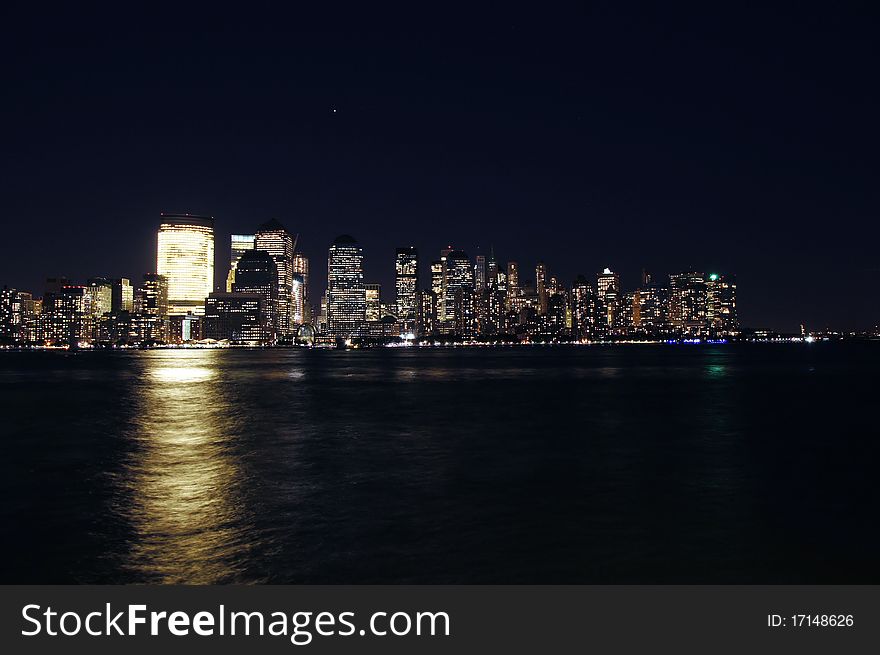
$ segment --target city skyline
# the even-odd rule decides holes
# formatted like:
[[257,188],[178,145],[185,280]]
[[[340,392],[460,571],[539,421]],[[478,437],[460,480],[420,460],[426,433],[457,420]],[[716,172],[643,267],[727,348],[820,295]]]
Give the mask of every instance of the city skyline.
[[[103,314],[144,307],[152,274],[162,281],[170,324],[160,332],[163,339],[226,339],[228,334],[207,323],[198,328],[198,318],[218,321],[217,308],[246,314],[244,306],[230,310],[234,295],[257,294],[263,301],[250,305],[253,314],[250,343],[272,343],[296,337],[300,325],[310,325],[321,335],[347,340],[356,335],[375,338],[456,335],[466,338],[514,333],[513,325],[528,323],[527,317],[513,315],[528,306],[543,321],[556,322],[556,328],[536,327],[520,332],[520,337],[558,338],[599,340],[629,336],[736,336],[741,329],[765,331],[767,326],[743,324],[737,304],[735,272],[675,272],[668,275],[642,269],[637,286],[623,285],[619,272],[606,267],[594,274],[579,273],[568,283],[542,260],[536,261],[533,279],[522,275],[522,262],[496,260],[494,245],[490,246],[488,258],[480,251],[474,256],[449,244],[439,250],[439,259],[420,257],[416,246],[396,246],[393,267],[394,283],[384,285],[365,275],[363,247],[350,235],[337,236],[329,250],[330,270],[322,291],[309,291],[309,281],[321,287],[321,276],[309,275],[309,258],[299,248],[299,233],[291,233],[276,217],[262,222],[252,234],[230,234],[228,248],[215,246],[214,217],[161,212],[157,235],[156,270],[164,273],[144,273],[144,285],[132,286],[129,278],[88,277],[89,299],[69,297],[83,281],[64,277],[46,278],[43,288],[51,307],[56,296],[92,314],[94,339],[101,340],[97,324]],[[585,319],[574,316],[587,300],[607,306],[606,331],[587,329]],[[701,287],[697,299],[672,305],[669,294],[693,284]],[[729,285],[731,325],[719,332],[721,297]],[[649,322],[678,325],[678,329],[649,333],[637,327],[647,317]],[[43,294],[5,283],[3,287],[24,292],[23,298],[41,301]],[[802,334],[829,329],[800,323],[797,330]],[[206,295],[197,290],[213,278],[214,286]],[[244,278],[236,283],[238,267],[245,263]],[[421,296],[432,289],[435,298],[429,302]],[[389,324],[366,329],[388,317]],[[335,328],[327,322],[331,315],[337,316]],[[333,267],[334,255],[345,265]],[[264,279],[270,267],[274,282]],[[350,292],[342,289],[356,278]],[[154,335],[156,328],[148,328],[143,334]],[[350,280],[341,287],[332,280]],[[312,305],[311,298],[321,298],[320,304]],[[348,262],[356,262],[355,269],[347,269]],[[185,314],[193,316],[176,323]],[[210,304],[211,316],[204,314]]]
[[[581,265],[545,254],[531,253],[528,247],[520,245],[513,248],[512,252],[525,254],[521,257],[500,255],[502,261],[508,259],[526,264],[526,271],[531,270],[530,263],[542,261],[569,284],[580,275],[592,276],[610,265],[622,279],[622,287],[629,289],[638,288],[642,271],[648,270],[656,276],[663,277],[681,270],[735,270],[740,282],[751,279],[739,271],[734,259],[729,266],[705,264],[715,258],[696,254],[683,257],[684,266],[655,255],[646,256],[646,262],[658,262],[654,267],[646,263],[629,268],[616,264],[613,257],[599,258],[594,262]],[[768,275],[755,275],[749,283],[750,293],[740,311],[744,326],[770,329],[782,332],[797,332],[803,324],[813,328],[846,331],[871,329],[880,322],[880,304],[872,303],[869,296],[863,297],[865,310],[849,321],[842,317],[825,322],[812,322],[807,319],[815,314],[817,307],[827,311],[827,297],[823,297],[818,304],[806,304],[801,311],[792,310],[792,321],[761,320],[755,297],[774,291],[775,287],[767,284]],[[46,278],[64,276],[72,280],[84,281],[93,277],[119,278],[126,277],[138,279],[141,273],[128,267],[110,269],[71,261],[69,271],[56,267],[31,264],[32,269],[48,269],[41,273],[33,273],[0,279],[0,284],[24,290],[28,289],[27,280],[32,280],[30,287],[37,296]],[[366,281],[381,284],[385,290],[395,289],[395,269],[388,261],[399,247],[413,247],[425,253],[437,248],[433,244],[397,243],[368,234],[364,243],[372,243],[373,247],[365,247],[364,268]],[[234,228],[216,229],[225,222],[212,215],[215,226],[214,291],[225,291],[228,287],[230,239],[235,238],[253,237],[259,225],[271,221],[280,222],[277,218],[259,219],[248,222],[237,221]],[[297,242],[296,255],[305,255],[312,264],[325,258],[324,245],[315,243],[311,230],[300,229],[291,234]],[[326,278],[324,274],[317,277],[306,275],[308,300],[316,309],[320,296],[326,287]],[[479,256],[488,257],[491,250],[501,251],[490,238],[484,247],[466,238],[458,242],[471,258]],[[132,260],[146,261],[144,272],[155,268],[156,249],[142,249],[132,246]],[[423,260],[418,271],[419,280],[430,278],[430,260]],[[153,229],[146,239],[155,241],[155,218],[145,222]],[[179,215],[202,216],[195,212],[180,212]],[[435,243],[456,242],[442,237]],[[295,220],[281,220],[280,224],[295,224]],[[335,232],[328,242],[332,240],[344,231]],[[178,215],[172,212],[159,212],[171,216]],[[633,262],[629,257],[619,257],[623,260]],[[790,304],[790,299],[783,299],[784,304]],[[523,279],[534,277],[528,274]]]
[[[412,26],[403,15],[334,17],[329,33],[267,15],[244,22],[219,14],[206,17],[186,9],[116,25],[111,14],[58,11],[46,16],[20,5],[5,10],[15,33],[0,46],[15,65],[6,82],[11,101],[2,108],[8,130],[0,188],[11,251],[0,262],[0,279],[35,290],[46,275],[134,277],[152,269],[152,253],[135,245],[151,241],[154,216],[162,210],[214,215],[218,245],[274,216],[302,237],[302,249],[314,263],[338,234],[355,233],[366,251],[366,277],[386,287],[394,282],[384,255],[401,244],[426,252],[448,242],[468,252],[530,263],[539,256],[566,281],[609,265],[633,288],[643,267],[661,274],[680,268],[735,271],[748,294],[741,306],[744,323],[791,331],[801,324],[863,330],[878,322],[876,238],[880,201],[876,181],[880,95],[870,81],[878,63],[873,26],[855,11],[839,10],[832,25],[808,10],[653,7],[636,16],[622,6],[569,8],[551,17],[518,10],[473,10],[464,24],[446,15]],[[783,294],[768,280],[796,276]],[[37,257],[25,246],[44,233]],[[157,33],[176,47],[161,48]]]

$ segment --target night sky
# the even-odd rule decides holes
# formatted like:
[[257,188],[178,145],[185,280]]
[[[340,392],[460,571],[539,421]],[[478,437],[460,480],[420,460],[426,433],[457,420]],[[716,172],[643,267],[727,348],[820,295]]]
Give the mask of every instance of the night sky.
[[578,272],[592,276],[607,265],[620,272],[625,289],[636,287],[643,266],[658,276],[688,268],[737,274],[742,324],[795,331],[802,320],[810,327],[866,328],[880,321],[878,242],[880,207],[880,23],[875,9],[789,3],[780,8],[713,3],[672,10],[663,3],[639,7],[615,2],[566,13],[534,3],[531,10],[453,10],[440,2],[356,14],[340,3],[328,14],[278,13],[248,2],[234,12],[143,9],[48,10],[1,9],[3,86],[0,187],[5,245],[0,262],[0,283],[41,294],[46,275],[132,277],[155,270],[155,235],[160,211],[206,213],[217,219],[217,281],[225,280],[229,233],[249,233],[273,216],[300,236],[301,250],[311,257],[314,301],[326,282],[326,249],[337,234],[350,233],[364,246],[367,280],[381,282],[392,296],[394,247],[416,245],[426,266],[447,242],[473,256],[493,244],[499,261],[517,260],[527,279],[539,258],[568,285]]

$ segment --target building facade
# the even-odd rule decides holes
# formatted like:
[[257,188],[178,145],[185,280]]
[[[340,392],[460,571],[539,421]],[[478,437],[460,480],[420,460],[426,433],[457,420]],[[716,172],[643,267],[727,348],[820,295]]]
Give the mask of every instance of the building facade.
[[177,315],[192,313],[198,315],[203,313],[205,298],[212,292],[214,283],[214,218],[187,214],[162,214],[157,238],[157,273],[167,278],[169,313]]
[[277,328],[280,336],[288,336],[292,334],[294,323],[293,280],[293,264],[296,245],[296,239],[276,218],[260,225],[255,235],[255,249],[267,252],[274,260],[277,268],[278,290],[278,315]]
[[363,252],[357,241],[349,235],[340,235],[332,244],[328,252],[327,328],[329,335],[336,340],[350,339],[366,319],[366,300],[363,267]]

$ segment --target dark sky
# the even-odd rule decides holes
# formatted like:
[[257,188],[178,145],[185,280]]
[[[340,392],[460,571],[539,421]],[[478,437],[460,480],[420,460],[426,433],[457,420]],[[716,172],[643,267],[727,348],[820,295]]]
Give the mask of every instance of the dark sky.
[[426,263],[448,242],[472,255],[494,244],[499,260],[517,260],[525,272],[540,258],[565,281],[610,266],[621,273],[625,288],[635,287],[642,266],[659,275],[685,268],[737,273],[741,318],[746,325],[793,329],[803,320],[811,327],[867,327],[880,321],[878,218],[880,214],[880,65],[877,10],[838,5],[710,3],[680,9],[613,2],[571,12],[542,7],[449,10],[443,3],[410,3],[409,8],[351,14],[343,4],[324,15],[305,14],[293,2],[285,14],[248,2],[229,14],[207,6],[200,10],[116,9],[1,9],[3,80],[0,188],[6,246],[0,261],[0,282],[40,293],[45,275],[139,277],[155,267],[155,236],[159,211],[185,211],[215,215],[218,229],[218,281],[225,277],[230,232],[251,232],[258,223],[275,216],[300,236],[302,249],[312,258],[314,295],[326,284],[326,248],[338,233],[352,233],[364,245],[368,280],[392,286],[394,247],[416,244]]

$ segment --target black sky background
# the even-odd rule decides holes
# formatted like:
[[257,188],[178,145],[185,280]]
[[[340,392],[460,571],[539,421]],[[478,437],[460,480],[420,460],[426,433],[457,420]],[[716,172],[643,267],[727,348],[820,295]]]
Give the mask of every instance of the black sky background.
[[877,10],[869,5],[808,4],[697,6],[602,4],[564,11],[538,5],[521,10],[499,3],[480,10],[414,4],[381,12],[375,6],[355,14],[342,4],[321,15],[248,4],[226,13],[215,7],[158,9],[5,6],[0,12],[3,28],[2,164],[0,186],[6,247],[0,261],[0,283],[41,293],[46,275],[133,277],[155,269],[155,235],[160,211],[207,213],[217,218],[217,282],[225,279],[230,232],[247,233],[272,216],[300,234],[301,249],[311,258],[314,300],[326,283],[326,249],[337,234],[352,233],[365,248],[367,278],[392,291],[394,247],[416,245],[426,266],[447,242],[473,255],[494,245],[499,261],[516,260],[526,272],[541,258],[564,281],[611,266],[634,289],[643,266],[660,276],[687,268],[738,274],[740,318],[747,325],[793,330],[804,320],[811,327],[865,328],[880,321],[878,244],[880,107]]

